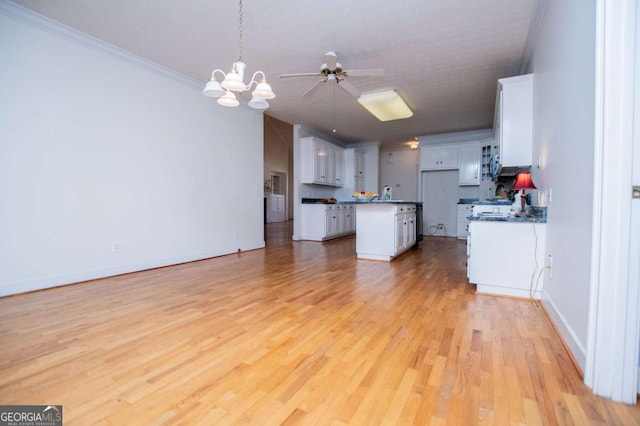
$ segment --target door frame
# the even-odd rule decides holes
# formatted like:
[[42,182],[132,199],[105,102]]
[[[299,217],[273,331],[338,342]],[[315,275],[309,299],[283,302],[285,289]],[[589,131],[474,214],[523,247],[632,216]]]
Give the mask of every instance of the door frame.
[[640,200],[631,198],[631,184],[640,185],[638,168],[640,168],[638,132],[639,85],[635,71],[640,64],[640,48],[636,40],[640,33],[639,12],[635,0],[596,0],[595,87],[595,110],[593,235],[589,316],[586,356],[585,381],[595,394],[630,404],[636,404],[639,376],[640,316]]

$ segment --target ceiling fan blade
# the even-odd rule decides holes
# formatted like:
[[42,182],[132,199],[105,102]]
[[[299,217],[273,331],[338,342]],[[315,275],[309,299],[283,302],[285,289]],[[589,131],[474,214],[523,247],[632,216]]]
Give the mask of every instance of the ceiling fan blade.
[[318,80],[314,85],[305,92],[302,96],[304,97],[308,95],[309,94],[320,85],[323,81],[324,80]]
[[360,95],[360,91],[349,82],[346,80],[340,80],[337,85],[355,97],[359,97]]
[[319,77],[323,75],[320,73],[314,72],[316,73],[302,73],[286,74],[282,74],[278,77],[283,78],[302,77],[312,77],[310,76]]
[[329,70],[334,70],[336,69],[337,59],[337,55],[334,51],[330,51],[325,54],[325,61],[326,65]]
[[374,69],[363,69],[345,70],[344,73],[348,76],[375,76],[384,75],[385,72],[384,69],[378,68]]

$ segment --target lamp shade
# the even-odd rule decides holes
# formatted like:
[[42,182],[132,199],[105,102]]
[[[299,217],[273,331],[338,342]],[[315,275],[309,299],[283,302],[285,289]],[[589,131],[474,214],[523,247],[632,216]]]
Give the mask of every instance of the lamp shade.
[[271,99],[275,98],[275,95],[272,90],[270,85],[267,83],[265,79],[262,79],[260,83],[257,84],[256,88],[252,93],[253,96],[258,97],[265,99]]
[[265,109],[269,107],[269,103],[264,99],[256,96],[254,96],[248,104],[251,108],[258,109]]
[[221,84],[224,89],[229,90],[240,92],[244,91],[246,87],[243,81],[241,76],[234,70],[233,70],[226,74],[225,78]]
[[211,79],[206,85],[206,86],[202,93],[206,96],[213,97],[218,97],[223,96],[226,92],[220,85],[220,84],[217,80],[213,79]]
[[239,105],[239,101],[237,100],[235,96],[232,92],[228,90],[225,95],[219,98],[218,97],[217,103],[221,105],[230,107],[234,107]]
[[531,177],[530,172],[520,172],[516,177],[515,185],[511,188],[514,190],[537,189],[533,183]]

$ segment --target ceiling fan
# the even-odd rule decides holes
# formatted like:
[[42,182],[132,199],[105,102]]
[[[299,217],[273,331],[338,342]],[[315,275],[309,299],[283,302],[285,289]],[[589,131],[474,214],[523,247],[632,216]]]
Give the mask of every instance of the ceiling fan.
[[337,55],[334,51],[330,51],[325,54],[325,63],[320,67],[320,72],[312,73],[306,73],[284,74],[280,75],[280,78],[302,77],[321,77],[318,81],[301,96],[307,96],[322,83],[335,82],[340,87],[355,97],[360,96],[360,91],[349,82],[346,77],[377,76],[384,74],[384,70],[380,68],[372,69],[365,69],[343,70],[342,65],[337,62]]

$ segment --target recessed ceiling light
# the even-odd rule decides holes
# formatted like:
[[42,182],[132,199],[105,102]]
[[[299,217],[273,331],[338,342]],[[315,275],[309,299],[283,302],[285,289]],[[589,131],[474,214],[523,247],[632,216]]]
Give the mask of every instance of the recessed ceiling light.
[[408,118],[414,114],[395,90],[388,90],[386,91],[363,94],[358,98],[358,102],[362,105],[372,114],[381,121],[389,121]]

